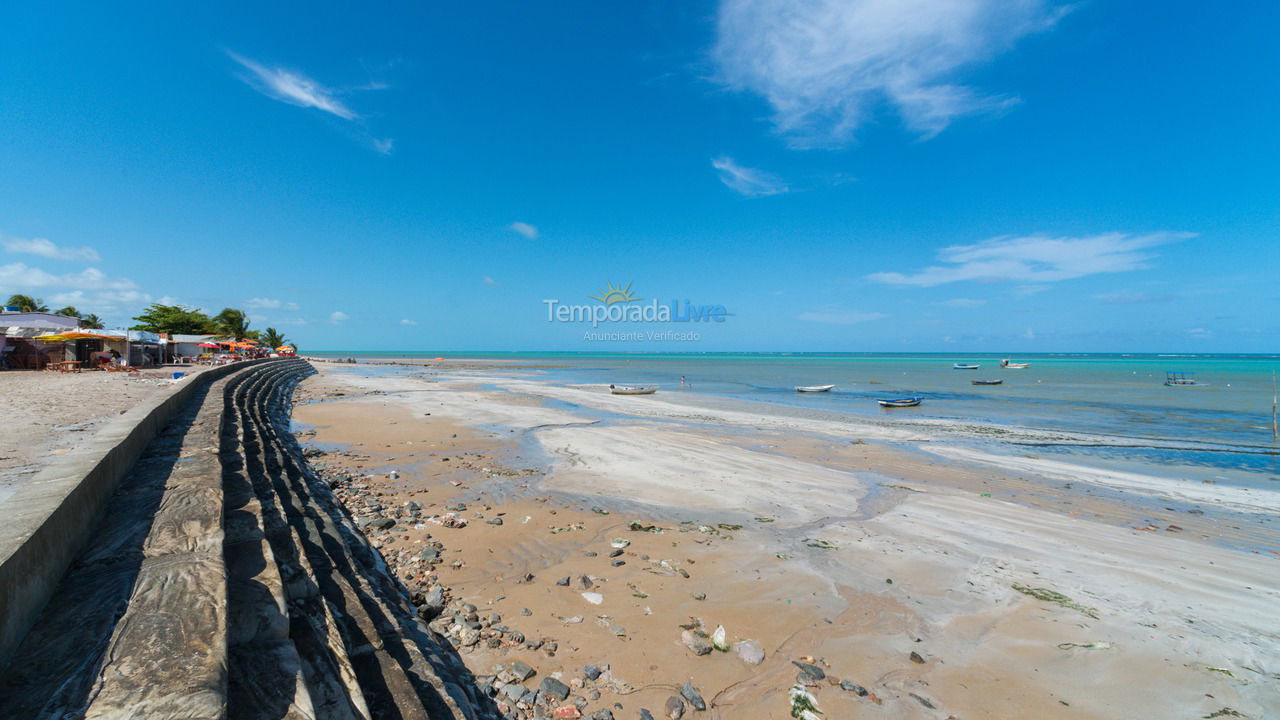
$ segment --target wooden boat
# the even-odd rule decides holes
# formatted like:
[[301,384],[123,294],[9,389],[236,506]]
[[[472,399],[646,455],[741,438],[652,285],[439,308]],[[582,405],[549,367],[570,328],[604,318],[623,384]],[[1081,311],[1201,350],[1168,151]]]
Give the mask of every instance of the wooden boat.
[[1001,368],[1014,369],[1024,369],[1029,367],[1029,363],[1014,363],[1007,359],[1003,359],[1000,363]]
[[998,385],[1002,385],[1003,381],[1002,379],[997,379],[995,380],[975,380],[971,381],[972,386],[973,385],[991,386]]
[[622,386],[610,385],[611,393],[617,395],[643,395],[654,394],[658,388],[655,386]]
[[979,369],[980,365],[978,364],[958,363],[953,364],[953,369],[960,370],[974,370]]
[[1202,386],[1206,383],[1202,383],[1195,378],[1195,373],[1189,372],[1167,372],[1164,385],[1174,387]]
[[920,405],[924,398],[917,396],[916,397],[893,399],[895,400],[878,400],[878,404],[882,407],[890,408],[913,407]]
[[796,392],[807,393],[825,392],[829,391],[835,387],[834,385],[819,385],[817,386],[796,386],[795,388]]

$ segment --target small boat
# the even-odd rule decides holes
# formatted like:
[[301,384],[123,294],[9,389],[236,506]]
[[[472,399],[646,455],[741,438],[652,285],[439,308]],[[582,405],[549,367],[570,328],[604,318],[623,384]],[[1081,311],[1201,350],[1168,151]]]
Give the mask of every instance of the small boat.
[[825,392],[829,391],[835,387],[834,385],[818,385],[816,386],[796,386],[795,388],[796,392],[807,393]]
[[1003,381],[1002,379],[997,379],[993,380],[975,380],[971,381],[971,385],[991,386],[1002,385]]
[[978,364],[956,363],[953,365],[953,369],[960,370],[974,370],[979,369],[980,365]]
[[878,404],[882,407],[890,408],[913,407],[920,405],[924,398],[917,396],[916,397],[893,399],[895,400],[878,400]]
[[610,384],[611,393],[617,395],[643,395],[654,394],[658,388],[655,386],[618,386]]
[[1024,369],[1029,367],[1029,363],[1016,363],[1012,362],[1008,359],[1003,359],[1000,363],[1001,368],[1014,369]]
[[1195,378],[1195,373],[1191,372],[1167,372],[1164,385],[1175,387],[1200,386],[1206,385]]

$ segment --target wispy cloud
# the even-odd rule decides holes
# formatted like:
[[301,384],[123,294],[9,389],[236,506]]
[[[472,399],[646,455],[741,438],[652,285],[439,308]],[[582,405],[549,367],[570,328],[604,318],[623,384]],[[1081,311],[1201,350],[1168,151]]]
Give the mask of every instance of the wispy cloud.
[[809,322],[839,325],[851,325],[881,319],[888,315],[878,312],[861,312],[845,310],[816,310],[803,312],[798,316],[799,320]]
[[297,303],[282,301],[277,299],[260,297],[255,297],[248,300],[244,303],[246,307],[253,309],[282,309],[292,311],[296,311],[300,309]]
[[951,307],[960,308],[973,308],[983,306],[988,302],[982,299],[962,298],[955,298],[944,301],[940,304]]
[[1048,28],[1065,12],[1047,0],[724,0],[720,6],[713,55],[719,79],[729,87],[759,94],[772,106],[775,128],[798,146],[839,146],[851,141],[858,127],[871,119],[882,101],[893,106],[910,129],[926,137],[939,133],[957,116],[1002,109],[1018,101],[1014,97],[986,95],[953,81],[958,72],[987,60],[1010,48],[1022,36]]
[[1173,294],[1152,294],[1136,291],[1116,291],[1094,295],[1101,304],[1112,305],[1155,304],[1168,302],[1174,300],[1177,296]]
[[529,239],[537,239],[540,234],[538,228],[531,224],[519,221],[509,224],[508,229],[521,235]]
[[297,106],[314,108],[347,120],[358,119],[358,115],[336,96],[336,91],[298,72],[279,67],[268,67],[231,51],[226,51],[229,57],[247,70],[249,74],[241,77],[245,82],[269,97]]
[[499,283],[491,277],[486,275],[481,278],[485,284],[491,287],[498,287]]
[[228,50],[226,54],[246,71],[239,78],[265,96],[296,106],[316,109],[359,125],[359,137],[377,152],[384,155],[390,154],[394,147],[395,139],[374,137],[364,126],[361,116],[342,97],[356,91],[382,90],[388,87],[385,83],[371,82],[358,86],[341,89],[327,86],[299,71],[277,66],[269,66]]
[[418,324],[417,321],[410,319],[406,318],[399,321],[402,326],[414,326]]
[[716,171],[721,182],[731,189],[747,197],[757,197],[775,195],[787,192],[789,189],[786,183],[771,173],[761,170],[740,166],[730,157],[722,156],[711,160],[711,165]]
[[29,254],[55,260],[79,260],[91,262],[100,262],[100,256],[96,250],[87,246],[76,248],[62,247],[45,238],[22,238],[0,235],[0,242],[7,252],[18,254]]
[[334,311],[329,316],[329,321],[332,323],[340,323],[349,319],[349,315],[342,311]]
[[1054,237],[1039,235],[1017,237],[1007,236],[994,238],[976,244],[942,248],[938,254],[939,265],[930,266],[914,273],[882,272],[869,275],[868,279],[881,283],[929,287],[964,281],[1007,282],[1021,283],[1024,287],[1042,289],[1045,284],[1097,274],[1123,272],[1143,269],[1154,256],[1149,250],[1157,246],[1193,237],[1191,232],[1157,232],[1145,234],[1109,233],[1083,237]]

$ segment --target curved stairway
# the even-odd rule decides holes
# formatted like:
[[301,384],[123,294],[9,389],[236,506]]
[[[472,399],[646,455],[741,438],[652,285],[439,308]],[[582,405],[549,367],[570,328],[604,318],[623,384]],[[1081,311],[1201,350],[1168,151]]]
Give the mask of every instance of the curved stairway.
[[214,382],[193,397],[184,410],[150,445],[111,499],[88,546],[64,576],[54,596],[0,677],[0,718],[276,719],[484,718],[498,716],[449,645],[431,633],[388,568],[305,460],[287,427],[293,388],[314,369],[304,360],[283,360],[250,367]]

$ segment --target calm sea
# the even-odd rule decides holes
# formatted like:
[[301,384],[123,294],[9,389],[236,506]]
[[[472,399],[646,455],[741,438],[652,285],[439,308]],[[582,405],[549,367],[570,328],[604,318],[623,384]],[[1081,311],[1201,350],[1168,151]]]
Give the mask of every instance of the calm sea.
[[[336,352],[313,355],[363,358],[371,361],[418,360],[434,358],[496,360],[534,368],[554,383],[655,384],[674,391],[684,377],[690,392],[774,404],[806,415],[849,414],[889,418],[933,418],[965,423],[993,423],[1042,430],[1109,435],[1124,441],[1102,446],[1061,444],[1047,451],[1133,466],[1164,465],[1167,471],[1222,470],[1221,480],[1274,486],[1280,482],[1280,460],[1272,436],[1272,372],[1280,372],[1280,355],[1034,354],[1010,358],[1031,365],[1025,369],[1001,369],[999,354],[724,354]],[[926,399],[920,408],[885,411],[874,400],[919,394]],[[1166,372],[1192,372],[1201,385],[1194,387],[1165,387]],[[795,385],[836,384],[830,393],[798,394]],[[974,379],[1003,380],[1000,386],[973,386]],[[979,370],[954,370],[952,363],[978,363]]]

